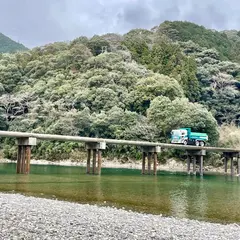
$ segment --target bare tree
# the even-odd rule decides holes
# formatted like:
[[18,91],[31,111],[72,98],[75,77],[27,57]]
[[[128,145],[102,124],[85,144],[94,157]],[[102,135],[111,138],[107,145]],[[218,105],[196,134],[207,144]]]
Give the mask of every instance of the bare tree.
[[28,111],[30,106],[30,102],[31,96],[28,94],[23,94],[16,96],[8,94],[5,94],[0,97],[0,109],[1,107],[4,111],[4,118],[9,121],[13,120],[13,119],[26,113],[28,113]]

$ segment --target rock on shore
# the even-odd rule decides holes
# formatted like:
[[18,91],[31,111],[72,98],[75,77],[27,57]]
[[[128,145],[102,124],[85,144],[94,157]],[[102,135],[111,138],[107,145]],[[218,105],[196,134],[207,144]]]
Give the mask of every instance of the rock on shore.
[[8,194],[0,193],[0,238],[5,240],[10,239],[79,239],[83,240],[88,239],[107,239],[130,239],[166,239],[183,239],[187,240],[202,239],[221,240],[219,239],[234,240],[240,239],[240,226],[236,224],[224,225],[185,219],[168,218],[149,214],[144,214],[107,207],[100,207],[92,205],[87,205],[54,200],[31,197],[27,197],[19,194]]

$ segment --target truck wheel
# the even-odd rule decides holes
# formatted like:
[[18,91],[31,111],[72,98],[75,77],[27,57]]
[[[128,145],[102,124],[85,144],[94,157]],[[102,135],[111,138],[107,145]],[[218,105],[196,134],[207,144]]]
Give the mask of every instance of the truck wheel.
[[187,145],[188,141],[186,140],[184,140],[183,144],[186,145]]
[[201,141],[200,144],[201,147],[205,146],[205,142]]
[[195,142],[196,147],[197,146],[201,145],[200,144],[200,143],[197,139]]

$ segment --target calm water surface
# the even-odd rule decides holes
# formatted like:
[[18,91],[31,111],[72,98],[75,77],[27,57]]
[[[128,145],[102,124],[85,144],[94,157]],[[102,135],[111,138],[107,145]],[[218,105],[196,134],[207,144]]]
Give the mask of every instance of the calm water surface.
[[78,167],[31,165],[31,174],[27,175],[16,175],[16,165],[11,163],[5,164],[0,164],[0,191],[5,192],[13,191],[29,195],[85,203],[112,206],[120,208],[130,209],[135,211],[179,217],[225,223],[234,222],[240,223],[240,180],[236,177],[217,175],[206,175],[202,178],[199,176],[189,176],[184,173],[159,172],[157,176],[141,176],[140,170],[122,169],[102,169],[102,176],[85,175],[85,168]]

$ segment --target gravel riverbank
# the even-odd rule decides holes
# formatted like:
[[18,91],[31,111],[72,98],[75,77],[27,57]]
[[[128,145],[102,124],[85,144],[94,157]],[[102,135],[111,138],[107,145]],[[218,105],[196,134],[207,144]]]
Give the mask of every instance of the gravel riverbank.
[[185,219],[168,218],[149,214],[144,214],[107,207],[100,207],[92,205],[86,205],[61,201],[31,197],[27,197],[19,194],[10,194],[0,193],[0,239],[52,239],[79,239],[83,240],[88,239],[110,239],[114,240],[119,239],[166,239],[186,239],[184,240],[205,239],[218,240],[222,239],[231,240],[236,240],[240,239],[240,226],[236,224],[224,225]]

